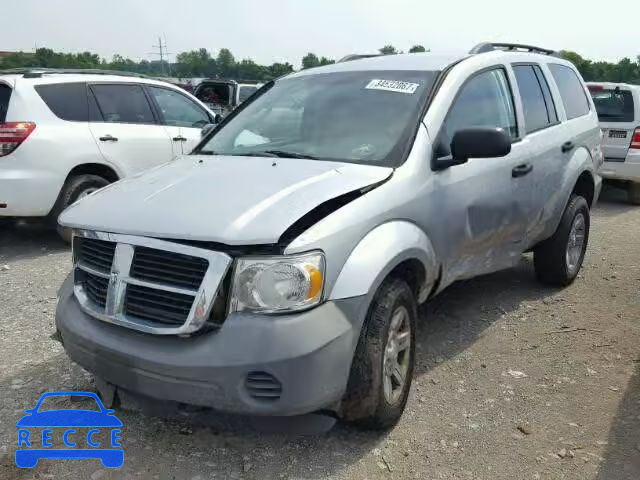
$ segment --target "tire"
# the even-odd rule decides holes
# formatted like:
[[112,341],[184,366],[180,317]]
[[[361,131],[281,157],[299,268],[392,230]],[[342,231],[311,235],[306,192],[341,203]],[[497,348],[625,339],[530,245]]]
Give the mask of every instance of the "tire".
[[[580,271],[588,243],[590,224],[590,213],[587,201],[582,196],[572,195],[564,212],[558,228],[552,237],[538,245],[534,250],[534,266],[538,280],[546,284],[556,286],[567,286],[573,282]],[[571,256],[569,253],[570,239],[574,246]],[[580,235],[583,242],[578,246]],[[576,232],[572,231],[575,224]],[[579,228],[582,220],[582,229]],[[572,238],[573,233],[577,234]]]
[[[342,402],[341,411],[342,418],[364,428],[374,430],[385,430],[395,425],[400,418],[405,408],[412,380],[415,360],[415,336],[417,313],[416,296],[406,282],[400,278],[390,277],[385,280],[376,293],[370,307],[362,329],[352,364],[347,390]],[[393,363],[385,360],[385,352],[390,345],[389,338],[392,331],[398,332],[405,342],[408,337],[409,345],[403,350],[389,350],[389,357],[393,357],[394,352],[399,371],[404,372],[404,381],[399,388],[396,382],[389,383],[390,376],[385,375],[385,365],[390,367]],[[399,329],[394,330],[395,319],[402,317]],[[385,383],[396,389],[391,388],[390,395],[385,394]],[[394,344],[399,347],[399,343]]]
[[69,178],[64,185],[59,196],[57,201],[49,215],[49,221],[54,224],[60,237],[67,243],[71,242],[72,233],[71,229],[62,227],[58,223],[58,217],[64,210],[80,198],[85,195],[101,188],[109,184],[109,181],[100,176],[86,174],[88,175],[80,175]]
[[631,183],[628,185],[627,194],[629,203],[631,203],[635,205],[640,205],[640,183],[637,183],[633,182],[635,183]]

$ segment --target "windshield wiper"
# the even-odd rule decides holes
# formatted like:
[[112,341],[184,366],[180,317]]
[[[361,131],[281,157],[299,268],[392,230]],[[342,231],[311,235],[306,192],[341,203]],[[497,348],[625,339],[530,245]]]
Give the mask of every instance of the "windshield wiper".
[[309,159],[316,160],[319,158],[314,156],[295,152],[291,152],[280,150],[272,150],[260,151],[237,153],[231,153],[217,152],[206,150],[201,150],[196,154],[208,155],[231,156],[261,157],[276,158],[290,158]]
[[194,153],[204,155],[228,156],[247,156],[252,157],[250,156],[265,157],[278,157],[278,155],[272,154],[265,152],[259,152],[237,153],[229,153],[219,152],[207,150],[202,150]]
[[318,157],[306,154],[281,150],[268,150],[259,153],[267,154],[278,157],[283,158],[291,158],[308,159],[317,160]]

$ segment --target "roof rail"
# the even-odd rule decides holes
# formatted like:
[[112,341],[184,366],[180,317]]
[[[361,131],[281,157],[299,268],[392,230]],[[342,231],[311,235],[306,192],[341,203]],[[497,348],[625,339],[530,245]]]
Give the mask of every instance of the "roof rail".
[[384,55],[382,54],[352,54],[344,57],[340,59],[337,63],[340,63],[355,60],[376,57]]
[[524,51],[534,53],[543,54],[551,56],[560,56],[558,52],[552,50],[534,46],[522,44],[508,43],[499,43],[485,42],[477,45],[468,52],[471,54],[478,54],[497,50],[516,51]]
[[28,68],[17,68],[0,70],[0,74],[21,74],[25,78],[39,78],[47,74],[80,74],[103,75],[128,76],[142,78],[152,78],[146,75],[137,73],[113,70],[97,69],[74,69],[52,68],[43,68],[32,67]]

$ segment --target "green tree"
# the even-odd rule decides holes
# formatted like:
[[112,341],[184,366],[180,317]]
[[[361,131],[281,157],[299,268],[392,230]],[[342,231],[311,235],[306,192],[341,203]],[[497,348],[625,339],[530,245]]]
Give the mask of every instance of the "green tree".
[[237,75],[238,79],[251,80],[265,80],[268,76],[268,74],[265,67],[257,64],[253,60],[249,59],[245,59],[236,65]]
[[385,46],[379,49],[379,52],[384,55],[391,55],[400,53],[394,46],[390,45],[385,45]]
[[320,66],[335,64],[335,60],[331,59],[328,58],[323,56],[323,57],[320,58]]
[[321,65],[320,60],[315,54],[310,52],[302,58],[302,69],[307,69],[316,67]]
[[429,51],[423,46],[421,45],[414,45],[409,49],[409,53],[421,53]]
[[217,57],[216,62],[218,73],[221,77],[226,77],[231,78],[235,76],[236,72],[236,62],[234,57],[230,50],[226,48],[222,48],[219,52]]
[[284,75],[291,73],[295,70],[292,65],[288,63],[275,63],[268,67],[268,73],[269,77],[273,78],[277,78]]
[[173,69],[176,75],[183,77],[195,76],[214,77],[217,72],[217,67],[216,60],[212,58],[210,52],[205,48],[199,48],[201,49],[178,53],[176,57],[176,63]]

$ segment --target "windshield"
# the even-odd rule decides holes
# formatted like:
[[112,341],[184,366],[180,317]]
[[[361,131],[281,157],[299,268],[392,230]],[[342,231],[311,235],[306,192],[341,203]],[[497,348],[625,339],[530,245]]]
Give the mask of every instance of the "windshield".
[[195,153],[230,155],[259,155],[330,160],[392,166],[398,166],[403,160],[404,145],[412,136],[425,100],[433,84],[437,72],[413,71],[359,71],[351,72],[306,75],[279,80],[268,90],[253,100]]
[[590,90],[598,115],[600,121],[609,122],[634,122],[634,105],[632,93],[628,90],[612,89],[595,89],[590,86]]

